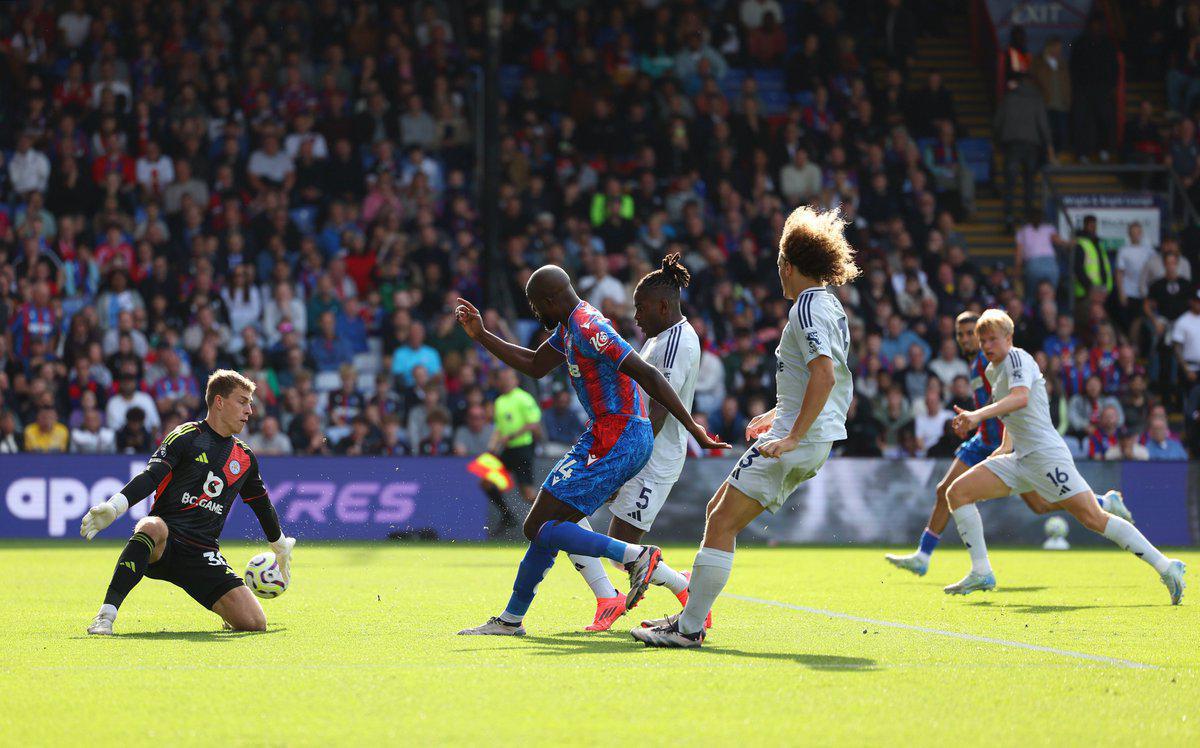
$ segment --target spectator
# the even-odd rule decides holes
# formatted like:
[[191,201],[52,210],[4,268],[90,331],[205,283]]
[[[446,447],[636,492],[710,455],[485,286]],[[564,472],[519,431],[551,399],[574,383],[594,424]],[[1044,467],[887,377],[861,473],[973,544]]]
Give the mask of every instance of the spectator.
[[1195,287],[1192,282],[1182,277],[1180,273],[1180,257],[1175,252],[1163,255],[1164,276],[1149,285],[1146,303],[1146,317],[1160,316],[1169,322],[1174,322],[1188,309]]
[[923,156],[925,166],[933,176],[935,186],[939,193],[951,193],[955,195],[963,213],[967,216],[974,214],[975,208],[975,178],[960,150],[955,139],[953,122],[941,119],[936,126],[936,139],[925,148]]
[[124,371],[118,378],[118,391],[107,401],[105,421],[107,426],[121,434],[129,413],[135,408],[140,410],[143,423],[151,430],[157,431],[160,424],[157,408],[151,396],[145,392],[138,390],[138,375]]
[[583,431],[584,421],[573,406],[574,396],[570,389],[559,384],[552,398],[551,407],[542,412],[542,429],[547,441],[546,448],[547,452],[557,451],[558,447],[568,448]]
[[454,430],[453,440],[454,454],[459,456],[474,457],[490,450],[494,426],[487,421],[487,415],[483,406],[475,405],[468,408],[466,413],[465,422]]
[[961,356],[955,342],[952,338],[947,337],[941,341],[938,357],[929,363],[928,368],[942,383],[944,388],[948,388],[956,377],[969,377],[969,368],[967,363]]
[[1145,461],[1149,459],[1149,453],[1146,447],[1138,442],[1138,434],[1128,429],[1119,429],[1118,434],[1118,440],[1116,445],[1109,448],[1103,455],[1103,460],[1114,461]]
[[1038,210],[1027,214],[1026,221],[1016,235],[1017,250],[1015,260],[1015,271],[1024,278],[1026,303],[1030,303],[1034,301],[1038,285],[1044,281],[1057,289],[1059,281],[1059,265],[1055,248],[1069,244],[1060,237],[1052,224]]
[[1043,159],[1054,161],[1054,153],[1045,106],[1037,89],[1023,76],[1018,76],[1008,83],[1008,90],[997,109],[993,122],[994,137],[1003,150],[1005,183],[1003,195],[1004,218],[1007,229],[1011,232],[1014,227],[1013,201],[1017,190],[1016,181],[1019,171],[1023,176],[1024,214],[1033,213],[1034,175],[1040,168]]
[[1031,57],[1028,51],[1027,36],[1025,28],[1021,26],[1013,26],[1009,33],[1009,41],[1004,55],[1005,73],[1005,81],[1013,80],[1019,76],[1027,76],[1031,70]]
[[1115,284],[1118,294],[1118,300],[1124,321],[1127,325],[1135,317],[1141,313],[1143,297],[1140,281],[1147,262],[1155,255],[1154,249],[1144,238],[1143,228],[1140,222],[1134,221],[1128,227],[1128,242],[1118,250],[1116,265],[1116,277]]
[[785,199],[792,205],[805,204],[819,192],[822,186],[822,177],[820,168],[809,161],[808,150],[802,147],[796,149],[790,162],[781,169],[780,178],[781,190]]
[[1062,57],[1062,39],[1054,35],[1044,44],[1042,52],[1032,63],[1031,74],[1044,100],[1054,149],[1061,153],[1067,146],[1072,98],[1071,75],[1068,65]]
[[941,440],[947,423],[955,416],[943,403],[941,381],[932,377],[928,382],[918,408],[914,408],[914,434],[918,445],[917,456],[925,456],[930,449]]
[[455,454],[453,442],[450,435],[449,426],[449,415],[444,408],[435,408],[428,414],[428,434],[420,441],[417,453],[421,456],[449,456]]
[[334,311],[325,311],[318,317],[318,333],[310,342],[309,351],[318,372],[334,372],[344,365],[351,363],[354,353],[351,343],[337,335],[336,328],[336,319]]
[[252,153],[247,166],[247,176],[250,186],[260,193],[267,189],[282,189],[288,193],[295,183],[295,168],[293,160],[285,151],[281,150],[278,137],[272,134],[263,137],[262,147]]
[[1078,303],[1089,297],[1094,291],[1101,292],[1103,298],[1107,298],[1113,291],[1113,277],[1107,250],[1102,245],[1097,233],[1097,218],[1093,215],[1087,215],[1083,217],[1082,228],[1076,232],[1074,239],[1074,249],[1072,255],[1072,262],[1074,282],[1074,297]]
[[1162,417],[1151,418],[1147,431],[1145,445],[1148,455],[1148,459],[1158,461],[1183,461],[1189,458],[1181,442],[1170,434],[1166,419]]
[[[1106,438],[1110,437],[1115,445],[1115,430],[1124,425],[1124,412],[1117,398],[1103,394],[1103,382],[1099,376],[1093,375],[1087,378],[1083,392],[1072,395],[1069,404],[1069,415],[1070,433],[1082,437],[1089,437],[1103,426]],[[1110,421],[1102,424],[1107,412],[1111,412]],[[1104,444],[1105,449],[1112,445]],[[1103,454],[1103,450],[1099,450],[1098,454]]]
[[70,432],[70,446],[69,451],[73,453],[100,454],[111,454],[116,452],[116,436],[113,430],[104,426],[100,411],[94,408],[84,409],[82,424]]
[[59,453],[68,451],[69,439],[69,433],[67,427],[60,423],[55,408],[51,405],[46,405],[38,408],[35,422],[25,427],[23,442],[25,451],[48,453]]
[[201,395],[198,384],[195,378],[183,370],[183,364],[177,351],[163,345],[159,352],[159,363],[163,369],[163,375],[154,383],[153,396],[159,412],[165,413],[181,406],[189,412],[197,412],[201,402]]
[[1120,455],[1120,447],[1118,443],[1118,434],[1120,430],[1119,415],[1119,406],[1107,405],[1101,409],[1099,419],[1093,423],[1087,438],[1087,454],[1089,459],[1100,460],[1105,459],[1110,450],[1116,450]]
[[441,358],[437,351],[425,342],[425,326],[419,322],[414,322],[409,326],[406,343],[395,350],[392,357],[391,370],[392,374],[400,378],[405,386],[412,386],[414,382],[413,372],[416,367],[423,367],[430,376],[436,376],[442,372]]
[[247,443],[256,454],[260,456],[291,455],[293,451],[292,443],[281,431],[278,419],[273,416],[266,416],[262,420],[260,429],[256,432],[249,434],[246,438]]
[[128,409],[125,421],[116,433],[116,444],[119,451],[126,454],[146,454],[153,450],[154,444],[150,432],[147,428],[147,412],[136,406]]
[[48,186],[51,173],[50,162],[46,155],[33,147],[34,139],[30,133],[23,133],[18,137],[17,148],[8,160],[8,172],[10,183],[15,194],[23,196],[32,192],[45,192]]
[[1181,373],[1189,388],[1200,382],[1200,290],[1195,290],[1190,298],[1188,310],[1177,318],[1171,328],[1171,340]]

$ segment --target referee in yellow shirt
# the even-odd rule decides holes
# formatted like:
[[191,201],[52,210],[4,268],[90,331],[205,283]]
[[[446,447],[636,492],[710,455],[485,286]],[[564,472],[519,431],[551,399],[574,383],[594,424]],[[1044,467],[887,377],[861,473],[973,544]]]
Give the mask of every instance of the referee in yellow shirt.
[[[534,442],[541,437],[541,410],[534,397],[518,387],[517,373],[509,368],[499,371],[498,380],[500,394],[494,402],[494,430],[489,450],[497,456],[512,475],[519,488],[523,499],[531,505],[536,495],[533,474]],[[503,525],[515,527],[516,521],[500,499],[498,490],[490,484],[485,484],[492,487],[488,494],[501,510]]]

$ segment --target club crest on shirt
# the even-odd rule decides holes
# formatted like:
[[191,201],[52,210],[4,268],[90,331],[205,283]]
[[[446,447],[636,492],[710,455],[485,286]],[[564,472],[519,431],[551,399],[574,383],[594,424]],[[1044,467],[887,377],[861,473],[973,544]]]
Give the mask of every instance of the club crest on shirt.
[[230,472],[234,475],[239,475],[241,468],[240,463],[236,460],[230,461],[229,468]]
[[811,353],[817,353],[820,345],[820,337],[818,331],[810,331],[806,334],[806,338]]

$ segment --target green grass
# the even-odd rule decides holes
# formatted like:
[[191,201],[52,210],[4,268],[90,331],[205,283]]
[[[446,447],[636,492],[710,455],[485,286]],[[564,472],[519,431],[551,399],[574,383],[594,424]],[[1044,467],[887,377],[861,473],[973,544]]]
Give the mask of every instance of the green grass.
[[[170,585],[146,579],[126,601],[112,639],[83,634],[102,596],[120,546],[109,544],[0,544],[0,567],[8,572],[0,598],[0,745],[219,744],[319,745],[376,742],[509,745],[544,744],[922,744],[943,738],[969,744],[1200,744],[1200,593],[1174,608],[1152,570],[1121,552],[995,550],[998,591],[950,599],[939,588],[961,576],[968,563],[961,549],[939,550],[930,574],[920,580],[885,565],[880,549],[741,549],[729,593],[877,619],[1135,661],[1155,668],[1131,669],[1054,654],[840,619],[737,599],[719,600],[712,634],[702,652],[648,650],[627,636],[640,616],[629,615],[609,634],[583,634],[594,608],[586,587],[563,558],[541,587],[523,638],[457,638],[453,633],[502,609],[521,550],[514,546],[302,544],[297,551],[292,590],[265,603],[270,630],[258,635],[222,633],[217,619]],[[654,588],[636,614],[672,613],[678,605],[666,591]],[[253,553],[250,545],[229,543],[224,553],[237,568]],[[667,560],[679,568],[690,565],[693,548],[667,548]],[[1200,552],[1180,554],[1199,573]]]

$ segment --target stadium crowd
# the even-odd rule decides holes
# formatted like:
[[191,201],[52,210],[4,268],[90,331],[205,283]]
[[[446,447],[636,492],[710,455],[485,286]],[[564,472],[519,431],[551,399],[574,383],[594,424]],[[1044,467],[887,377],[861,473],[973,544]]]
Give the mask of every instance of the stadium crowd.
[[[788,312],[775,275],[775,243],[789,208],[803,202],[841,210],[865,273],[856,285],[837,289],[852,319],[856,394],[842,454],[947,457],[958,443],[948,428],[953,406],[970,402],[969,372],[953,341],[954,316],[966,308],[1005,307],[1018,322],[1017,344],[1035,353],[1047,375],[1055,421],[1079,454],[1097,459],[1183,459],[1200,444],[1195,428],[1172,434],[1168,408],[1195,413],[1200,396],[1200,301],[1178,242],[1152,248],[1131,235],[1131,250],[1098,269],[1086,261],[1088,236],[1060,237],[1036,214],[1018,231],[1015,267],[977,264],[957,224],[973,211],[974,183],[957,147],[954,100],[937,75],[911,79],[918,29],[937,30],[948,3],[939,0],[550,3],[504,4],[499,266],[485,263],[476,191],[477,81],[485,41],[482,3],[281,2],[24,0],[0,20],[0,150],[0,451],[147,452],[174,426],[203,412],[203,382],[217,367],[236,367],[258,382],[257,414],[246,440],[262,454],[472,455],[506,446],[492,424],[494,398],[508,390],[496,362],[467,338],[451,315],[456,296],[483,306],[487,276],[503,276],[515,310],[485,313],[488,329],[530,346],[544,338],[523,300],[524,279],[543,262],[559,263],[574,275],[581,294],[636,342],[631,289],[668,252],[680,252],[693,275],[684,308],[705,346],[694,407],[713,432],[740,443],[746,422],[773,401],[774,349]],[[573,442],[584,422],[560,371],[541,383],[523,383],[541,405],[540,441]],[[1169,149],[1200,165],[1194,129]],[[877,86],[871,64],[887,68]]]

